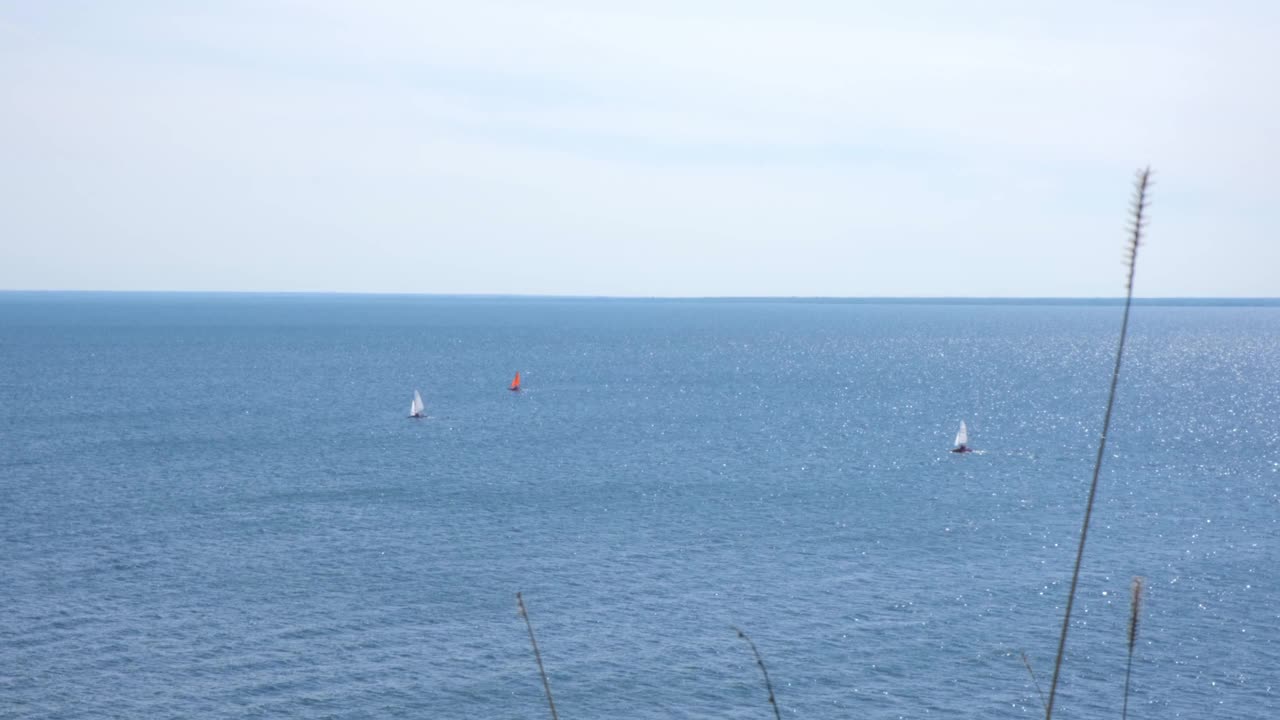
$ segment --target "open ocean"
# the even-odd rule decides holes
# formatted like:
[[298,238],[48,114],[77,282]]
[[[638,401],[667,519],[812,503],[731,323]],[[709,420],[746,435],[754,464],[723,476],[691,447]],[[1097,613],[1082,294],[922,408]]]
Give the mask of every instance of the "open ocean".
[[[772,718],[759,668],[731,625],[750,634],[766,661],[784,718],[1036,718],[1044,713],[1019,653],[1025,649],[1046,692],[1104,409],[1122,307],[1113,303],[464,298],[396,296],[0,293],[0,718],[538,718],[550,716],[514,593],[523,591],[562,719]],[[1130,718],[1280,718],[1280,303],[1136,305],[1055,714],[1063,718],[1120,717],[1131,577],[1147,578],[1129,711]],[[980,455],[947,452],[962,418]],[[422,390],[429,419],[406,419],[414,388]],[[526,391],[505,390],[518,369]]]

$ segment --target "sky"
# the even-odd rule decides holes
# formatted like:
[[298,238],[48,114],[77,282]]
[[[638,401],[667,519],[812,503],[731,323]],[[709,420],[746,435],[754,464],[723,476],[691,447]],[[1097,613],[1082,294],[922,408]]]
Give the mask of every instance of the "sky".
[[1155,171],[1148,235],[1138,257],[1136,294],[1153,297],[1280,297],[1280,227],[1275,200],[1280,159],[1280,2],[1187,0],[712,2],[289,0],[0,1],[0,289],[385,292],[653,296],[855,296],[1107,297],[1123,295],[1125,226],[1135,170],[1149,164]]

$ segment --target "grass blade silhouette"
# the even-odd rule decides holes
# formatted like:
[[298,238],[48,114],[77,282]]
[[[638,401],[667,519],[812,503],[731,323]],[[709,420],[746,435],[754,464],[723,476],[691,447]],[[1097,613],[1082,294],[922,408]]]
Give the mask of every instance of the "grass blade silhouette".
[[730,626],[737,633],[738,637],[746,641],[750,647],[753,653],[759,667],[762,672],[768,693],[768,699],[773,709],[775,716],[775,720],[780,720],[780,712],[775,697],[774,691],[766,667],[760,654],[755,644],[740,628]]
[[1042,708],[1047,708],[1047,703],[1043,692],[1040,687],[1027,655],[1025,651],[1021,651],[1021,658],[1036,689],[1042,703]]
[[525,620],[537,664],[544,687],[552,719],[558,720],[558,716],[547,677],[527,611],[523,601],[521,592],[517,592],[516,596],[520,615]]
[[1123,316],[1108,399],[1079,541],[1055,662],[1046,709],[1046,720],[1051,720],[1077,586],[1101,469],[1118,382],[1125,343],[1133,294],[1133,283],[1136,267],[1137,252],[1141,243],[1143,230],[1147,221],[1145,214],[1148,205],[1147,196],[1151,172],[1148,167],[1138,172],[1130,210],[1131,220],[1125,258],[1128,271],[1126,283],[1126,294]]
[[1133,658],[1139,622],[1141,602],[1144,584],[1144,579],[1139,576],[1133,579],[1131,591],[1131,615],[1128,630],[1128,657],[1126,667],[1122,713],[1122,720],[1127,719],[1127,707],[1129,696],[1130,682]]

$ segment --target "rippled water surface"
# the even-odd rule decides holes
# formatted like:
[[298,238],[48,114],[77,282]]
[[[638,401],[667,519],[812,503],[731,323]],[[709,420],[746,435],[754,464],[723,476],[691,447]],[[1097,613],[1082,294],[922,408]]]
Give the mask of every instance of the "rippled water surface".
[[[399,298],[394,297],[0,294],[0,716],[46,718],[430,717],[515,719],[546,716],[541,684],[513,594],[524,591],[561,718],[763,718],[771,715],[755,660],[729,627],[746,629],[766,659],[783,715],[808,718],[1037,717],[1041,703],[1019,655],[1024,650],[1047,687],[1106,394],[1121,308],[1111,305]],[[1131,718],[1276,718],[1280,707],[1280,307],[1137,306],[1058,699],[1060,717],[1119,717],[1131,577],[1145,575],[1149,587],[1134,664]],[[946,451],[961,418],[981,454],[954,456]],[[422,390],[430,418],[405,418],[413,388]],[[527,390],[504,389],[517,369]]]

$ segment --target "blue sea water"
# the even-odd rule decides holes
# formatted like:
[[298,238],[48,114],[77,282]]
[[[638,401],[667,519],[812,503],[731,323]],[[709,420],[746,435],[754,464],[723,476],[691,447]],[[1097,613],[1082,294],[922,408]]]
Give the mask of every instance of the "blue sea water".
[[[231,295],[0,293],[0,718],[546,718],[542,686],[514,593],[523,591],[561,718],[769,718],[767,694],[750,649],[730,627],[745,629],[763,654],[785,718],[1042,717],[1041,702],[1019,654],[1025,651],[1047,690],[1109,382],[1121,307],[1106,303],[824,302]],[[1276,718],[1280,708],[1280,306],[1137,305],[1056,704],[1059,718],[1119,716],[1132,576],[1147,578],[1129,711],[1132,718]],[[946,452],[961,418],[980,454]],[[413,388],[422,390],[430,418],[406,419]],[[504,389],[517,369],[527,390]]]

